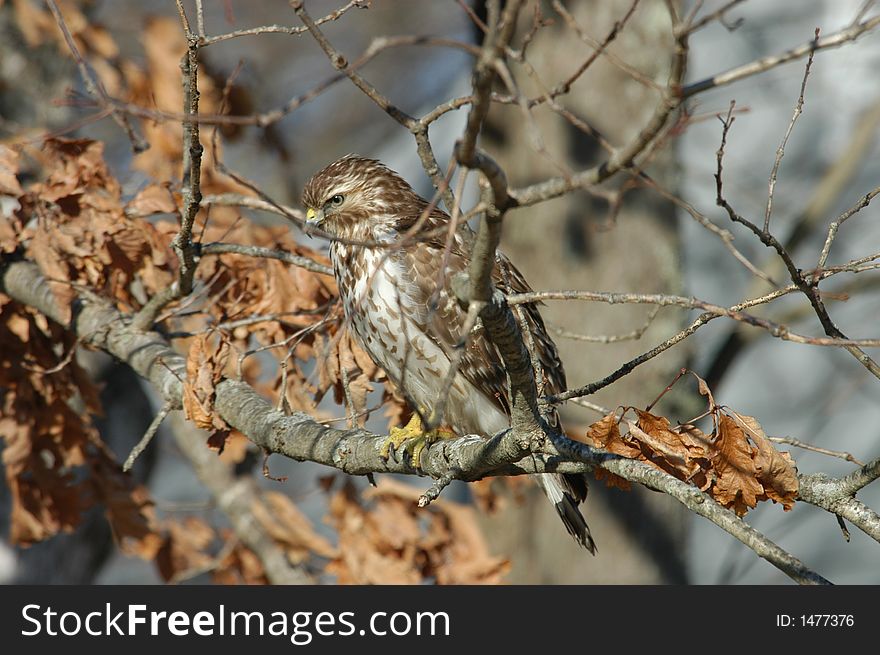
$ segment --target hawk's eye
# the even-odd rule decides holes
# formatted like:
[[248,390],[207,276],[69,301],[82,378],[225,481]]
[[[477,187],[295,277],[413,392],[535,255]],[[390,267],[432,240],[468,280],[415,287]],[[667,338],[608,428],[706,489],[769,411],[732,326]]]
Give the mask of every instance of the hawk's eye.
[[344,201],[344,197],[340,194],[335,194],[337,195],[332,196],[328,202],[332,205],[335,206],[339,206]]

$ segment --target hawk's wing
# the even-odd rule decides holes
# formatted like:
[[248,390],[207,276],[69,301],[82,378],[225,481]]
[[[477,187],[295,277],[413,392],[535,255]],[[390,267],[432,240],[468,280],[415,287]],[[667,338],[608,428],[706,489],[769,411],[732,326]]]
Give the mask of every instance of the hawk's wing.
[[[445,234],[433,234],[431,238],[421,241],[394,254],[403,269],[416,323],[425,326],[427,334],[451,360],[462,339],[466,313],[459,305],[450,287],[451,280],[457,273],[467,270],[470,263],[464,239],[457,234],[447,253]],[[471,334],[459,368],[462,375],[508,415],[510,410],[506,372],[499,351],[486,337],[484,327],[479,322]],[[523,319],[529,331],[543,371],[545,393],[556,393],[565,389],[565,375],[556,347],[546,330],[536,304],[521,305]],[[522,275],[506,257],[499,254],[492,274],[493,282],[504,294],[529,292],[531,289]],[[433,210],[422,230],[434,233],[448,223],[450,217],[440,210]]]
[[[448,223],[449,217],[438,209],[429,215],[424,231],[438,232],[437,236],[419,242],[396,253],[407,281],[417,324],[425,326],[425,332],[451,360],[462,339],[466,316],[451,291],[450,282],[457,273],[468,269],[470,261],[465,240],[457,233],[448,249],[440,228]],[[509,416],[510,410],[509,387],[503,361],[496,347],[485,335],[485,329],[479,322],[470,335],[458,370],[465,378]],[[587,495],[586,478],[580,474],[547,474],[537,476],[568,531],[588,550],[595,553],[595,545],[578,505]],[[549,336],[535,302],[514,308],[520,324],[529,331],[524,336],[527,347],[532,345],[541,364],[545,393],[556,393],[565,389],[566,385],[564,370],[555,345]],[[492,275],[493,284],[505,294],[530,292],[531,288],[523,276],[505,256],[498,253]],[[558,414],[553,410],[548,420],[559,425]],[[466,225],[459,230],[468,230]]]

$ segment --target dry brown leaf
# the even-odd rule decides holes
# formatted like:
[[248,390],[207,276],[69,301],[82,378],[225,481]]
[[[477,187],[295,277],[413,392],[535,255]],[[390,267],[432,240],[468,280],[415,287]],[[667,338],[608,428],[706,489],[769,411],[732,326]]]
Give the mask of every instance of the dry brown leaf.
[[266,492],[262,495],[267,505],[258,504],[251,508],[254,515],[272,537],[284,546],[288,557],[295,565],[304,561],[312,554],[329,559],[337,557],[339,553],[328,540],[317,533],[311,522],[286,495],[275,492]]
[[27,545],[44,540],[60,532],[71,532],[79,523],[83,512],[88,505],[85,494],[85,485],[76,484],[71,474],[59,474],[46,466],[32,471],[32,476],[6,479],[13,499],[10,517],[10,541],[16,544]]
[[[22,243],[21,235],[23,231],[20,221],[17,216],[13,216],[9,217],[0,215],[0,253],[13,253]],[[3,208],[3,204],[0,201],[0,212]]]
[[195,337],[191,343],[186,363],[187,377],[184,383],[183,406],[186,418],[193,421],[197,427],[213,432],[231,429],[213,410],[213,403],[215,392],[215,386],[222,378],[228,360],[230,349],[227,343],[211,334],[202,334]]
[[[62,52],[67,52],[63,37],[53,17],[46,8],[26,0],[12,0],[12,5],[16,13],[17,25],[29,47],[35,47],[48,42],[54,42]],[[68,0],[60,0],[58,4],[69,30],[75,35],[88,26],[88,22],[75,2]]]
[[422,581],[421,568],[416,560],[417,551],[414,542],[396,550],[389,544],[385,531],[390,528],[394,532],[418,530],[413,515],[403,511],[400,502],[394,505],[393,525],[387,525],[388,516],[386,511],[386,522],[380,523],[359,501],[356,490],[349,480],[345,486],[331,497],[328,519],[338,532],[339,538],[338,548],[339,556],[327,564],[326,571],[336,576],[339,584],[416,584]]
[[[429,578],[433,578],[438,584],[499,584],[510,569],[509,561],[504,558],[492,556],[476,518],[473,508],[444,499],[438,499],[431,503],[427,513],[431,520],[426,534],[418,541],[426,563],[422,574]],[[363,496],[370,498],[398,500],[406,510],[417,517],[426,514],[425,509],[417,508],[417,500],[421,493],[421,489],[393,480],[384,480],[380,487],[367,489]]]
[[116,461],[109,458],[106,453],[91,460],[91,473],[90,478],[96,500],[103,506],[115,540],[121,552],[149,560],[156,556],[163,542],[153,504],[145,487],[135,484],[131,476],[123,472]]
[[755,507],[758,499],[763,495],[764,490],[757,478],[757,470],[754,460],[754,450],[749,443],[745,432],[732,418],[722,413],[719,417],[719,432],[715,442],[716,451],[711,458],[716,477],[710,493],[720,504],[733,509],[740,517],[750,509]]
[[706,381],[698,375],[692,371],[689,372],[695,377],[698,382],[698,389],[700,394],[707,397],[709,404],[709,410],[712,411],[716,406],[713,395]]
[[477,523],[473,509],[444,499],[436,500],[427,508],[419,509],[416,501],[421,491],[415,487],[391,480],[383,480],[378,487],[365,490],[362,502],[350,482],[332,497],[330,518],[339,533],[339,557],[328,565],[327,571],[336,575],[340,583],[389,583],[414,584],[432,580],[440,584],[494,584],[500,582],[509,569],[509,563],[503,558],[492,556]]
[[641,450],[623,439],[620,432],[618,417],[612,412],[590,425],[583,441],[593,446],[627,458],[638,458],[641,454]]
[[[572,434],[570,438],[630,459],[644,459],[641,449],[627,442],[621,435],[619,427],[619,421],[616,413],[612,412],[590,425],[583,437],[577,433]],[[604,480],[607,486],[628,490],[632,487],[629,482],[617,475],[596,466],[593,471],[594,477],[598,480]]]
[[174,195],[170,189],[170,184],[165,184],[151,184],[143,189],[129,202],[125,206],[125,214],[130,217],[144,217],[160,213],[177,213],[177,203]]
[[188,517],[181,521],[165,521],[166,535],[156,556],[156,564],[161,575],[165,581],[176,581],[189,575],[200,572],[212,566],[215,559],[206,551],[214,541],[215,535],[213,528],[197,517]]
[[0,195],[5,195],[17,198],[21,196],[24,192],[17,177],[19,153],[4,145],[0,144]]
[[[448,531],[451,539],[444,549],[428,549],[428,555],[433,571],[437,584],[501,584],[511,568],[511,562],[504,558],[491,555],[485,537],[480,529],[475,516],[473,508],[456,503],[444,501],[440,509],[447,525],[444,532]],[[431,526],[439,526],[440,521],[435,520]]]
[[[225,555],[217,562],[213,572],[213,581],[218,584],[235,584],[264,585],[269,583],[260,559],[255,553],[239,542],[236,542],[233,548],[227,552],[224,549]],[[224,534],[226,540],[235,539],[233,535],[228,532]]]
[[794,505],[799,487],[796,467],[789,453],[778,451],[767,438],[763,429],[754,417],[732,412],[733,419],[743,428],[757,448],[757,452],[754,457],[755,468],[757,472],[757,478],[763,486],[765,497],[782,504],[785,510],[790,510]]
[[495,478],[491,477],[487,477],[470,483],[469,488],[475,505],[483,512],[487,514],[494,514],[502,510],[505,505],[505,500],[503,495],[498,493],[495,482]]
[[673,429],[668,419],[635,408],[638,418],[638,425],[629,423],[631,437],[641,443],[643,453],[648,460],[680,478],[687,480],[699,472],[701,466],[700,461],[708,458],[709,454],[699,441],[690,437],[687,433],[683,434]]
[[52,281],[51,286],[61,307],[67,311],[73,292],[69,282],[85,285],[119,302],[121,310],[129,311],[140,304],[133,289],[134,281],[140,282],[141,293],[153,293],[169,285],[176,266],[176,258],[170,254],[169,239],[148,221],[128,219],[122,210],[119,184],[110,173],[103,159],[103,145],[94,141],[55,138],[47,140],[40,154],[46,179],[32,186],[24,197],[28,210],[39,218],[28,240],[28,253]]
[[238,464],[244,461],[250,446],[250,440],[237,430],[231,430],[229,434],[225,437],[223,451],[219,455],[220,461],[226,464]]
[[[15,543],[26,545],[75,528],[87,508],[105,500],[96,471],[108,463],[89,413],[98,411],[97,390],[73,357],[65,362],[61,359],[74,347],[75,338],[41,315],[0,295],[0,387],[5,390],[0,407],[0,436],[3,440],[2,466],[11,497],[10,539]],[[77,395],[85,402],[88,412],[73,411],[69,401]],[[107,506],[108,516],[112,520],[121,513],[110,514],[115,508]]]

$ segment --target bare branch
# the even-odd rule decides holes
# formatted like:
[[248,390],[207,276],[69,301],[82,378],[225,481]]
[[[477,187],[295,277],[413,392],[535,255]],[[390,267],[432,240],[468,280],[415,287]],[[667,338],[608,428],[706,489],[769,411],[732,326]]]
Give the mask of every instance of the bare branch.
[[684,23],[688,32],[693,33],[701,29],[712,22],[723,20],[726,13],[745,0],[729,0],[723,6],[697,20],[695,20],[697,14],[700,8],[702,1],[695,4],[689,17],[685,19]]
[[156,434],[160,426],[171,410],[171,406],[166,402],[159,411],[140,440],[133,448],[123,464],[123,471],[129,471],[133,466],[136,460],[149,444]]
[[841,225],[850,218],[861,210],[869,205],[873,198],[880,194],[880,185],[860,198],[858,202],[835,219],[829,226],[828,232],[818,261],[817,268],[822,269],[825,267],[830,251],[833,242]]
[[675,110],[679,108],[682,102],[681,87],[686,68],[688,49],[687,35],[673,14],[673,31],[675,35],[675,44],[667,86],[652,115],[645,125],[629,143],[617,150],[605,161],[598,165],[570,176],[554,178],[522,188],[509,190],[513,206],[528,206],[554,198],[576,189],[596,185],[622,170],[633,166],[636,160],[660,135]]
[[133,152],[137,154],[145,151],[151,146],[136,130],[131,124],[126,113],[115,106],[99,78],[93,74],[79,50],[71,33],[55,0],[46,0],[47,5],[52,13],[77,65],[86,88],[104,110],[110,113],[116,123],[123,129],[131,144]]
[[333,270],[331,266],[325,265],[308,258],[284,251],[271,249],[263,247],[229,243],[214,242],[197,246],[198,253],[202,256],[228,253],[239,254],[254,257],[274,259],[285,262],[322,275],[333,276]]
[[[308,27],[290,27],[275,24],[238,30],[206,38],[202,32],[199,46],[204,47],[228,40],[245,36],[252,36],[266,34],[275,34],[298,35],[308,31]],[[371,0],[350,0],[347,4],[325,16],[315,20],[315,25],[321,25],[338,19],[349,10],[353,8],[368,8]]]
[[192,32],[181,1],[176,0],[187,42],[187,49],[181,61],[185,119],[183,123],[183,174],[182,187],[183,209],[180,216],[180,228],[171,243],[179,263],[179,273],[177,281],[155,295],[145,304],[134,318],[133,323],[136,328],[146,330],[150,328],[162,310],[169,302],[191,294],[197,265],[196,247],[192,239],[193,226],[202,201],[201,186],[201,165],[203,149],[200,140],[199,122],[194,118],[198,116],[199,101],[198,78],[198,45],[199,37]]
[[687,85],[681,89],[682,97],[686,99],[709,89],[717,88],[766,71],[786,63],[805,57],[816,51],[837,47],[856,40],[863,35],[875,29],[880,23],[880,15],[872,18],[817,40],[813,40],[779,54],[762,58],[708,78]]
[[[384,459],[380,453],[384,437],[359,429],[338,431],[321,425],[301,412],[286,416],[276,410],[245,383],[225,379],[216,386],[215,409],[221,417],[262,448],[301,461],[315,461],[357,476],[376,472],[425,473],[442,482],[451,470],[455,479],[474,480],[489,475],[510,475],[551,472],[585,472],[598,465],[624,478],[666,493],[734,536],[787,575],[802,583],[823,583],[827,581],[698,489],[646,464],[598,451],[553,432],[538,450],[530,451],[535,435],[520,433],[517,425],[490,439],[470,436],[441,441],[425,451],[418,472],[407,459]],[[82,298],[81,309],[67,327],[86,343],[106,351],[125,362],[154,385],[171,407],[181,407],[184,361],[158,333],[133,330],[119,311],[96,297]],[[29,262],[13,262],[0,269],[0,291],[39,310],[53,320],[66,325],[52,293],[38,268]],[[216,471],[204,479],[220,502],[232,502],[239,487]],[[219,464],[200,439],[180,438],[178,443],[195,457],[200,454]],[[839,486],[849,491],[880,471],[880,462],[874,461],[856,477]],[[252,515],[230,510],[230,517],[246,518]],[[252,521],[241,529],[254,529]],[[863,524],[872,526],[870,516]],[[875,527],[880,532],[880,519]]]
[[637,340],[641,339],[644,334],[653,322],[660,309],[660,306],[655,306],[649,313],[645,321],[641,326],[630,332],[624,334],[610,335],[589,335],[574,333],[559,327],[547,325],[548,329],[555,335],[561,338],[577,341],[606,344]]
[[855,493],[869,483],[880,477],[880,459],[875,459],[851,474],[838,479],[833,479],[821,473],[799,476],[800,483],[799,498],[847,520],[880,543],[880,515],[855,498]]
[[[768,185],[768,198],[765,213],[765,217],[763,231],[768,233],[772,211],[772,205],[777,179],[778,170],[785,153],[785,147],[789,139],[797,120],[801,114],[803,109],[806,86],[812,65],[815,49],[809,54],[799,94],[791,120],[784,136],[782,142],[777,150],[775,160],[771,172]],[[815,33],[814,42],[818,42],[819,36],[819,28],[816,28]]]
[[864,464],[853,456],[851,453],[831,450],[815,446],[790,437],[768,437],[769,440],[775,443],[785,444],[826,455],[843,459],[849,461],[863,467]]
[[345,57],[332,45],[306,10],[301,0],[290,0],[289,4],[327,56],[334,68],[343,73],[366,95],[398,123],[410,129],[417,123],[416,119],[399,109],[352,68]]
[[833,339],[838,339],[843,347],[873,375],[880,380],[880,366],[860,348],[861,344],[853,340],[849,340],[844,333],[839,330],[830,317],[825,307],[818,289],[819,280],[815,278],[808,278],[795,264],[787,249],[768,231],[759,229],[755,224],[737,213],[724,197],[722,178],[724,152],[729,131],[735,119],[732,113],[736,102],[732,101],[726,119],[720,119],[723,125],[721,143],[716,153],[717,165],[715,176],[716,184],[716,203],[725,210],[732,221],[744,225],[766,246],[774,249],[784,264],[794,285],[806,296],[826,334]]
[[727,308],[695,298],[660,294],[633,294],[597,292],[573,290],[571,291],[539,291],[512,295],[507,298],[508,304],[515,305],[550,300],[583,300],[605,302],[609,304],[628,303],[667,306],[671,305],[701,310],[719,316],[724,316],[766,330],[773,336],[783,340],[812,345],[839,347],[855,346],[866,347],[880,347],[880,338],[870,339],[853,339],[833,337],[813,337],[797,334],[784,325],[731,308]]

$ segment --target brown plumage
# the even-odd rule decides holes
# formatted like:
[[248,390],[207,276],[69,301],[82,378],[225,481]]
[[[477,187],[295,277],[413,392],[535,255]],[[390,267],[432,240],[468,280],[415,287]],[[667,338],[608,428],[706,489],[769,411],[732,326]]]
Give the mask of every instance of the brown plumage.
[[[309,209],[309,222],[331,235],[330,255],[346,316],[357,339],[414,408],[428,415],[439,398],[448,393],[443,422],[458,434],[491,436],[509,427],[509,386],[502,359],[479,323],[468,337],[467,348],[449,391],[441,388],[457,345],[462,341],[465,315],[448,286],[455,274],[468,269],[468,226],[459,226],[448,252],[446,244],[449,216],[420,197],[399,175],[376,160],[350,155],[336,161],[314,175],[305,186],[302,203]],[[583,476],[546,474],[536,476],[571,534],[592,553],[596,550],[587,525],[577,507],[588,491]],[[564,371],[555,345],[548,335],[536,304],[523,305],[524,320],[539,356],[545,393],[556,393],[566,388]],[[502,253],[497,254],[492,283],[505,294],[531,291],[523,276]]]

